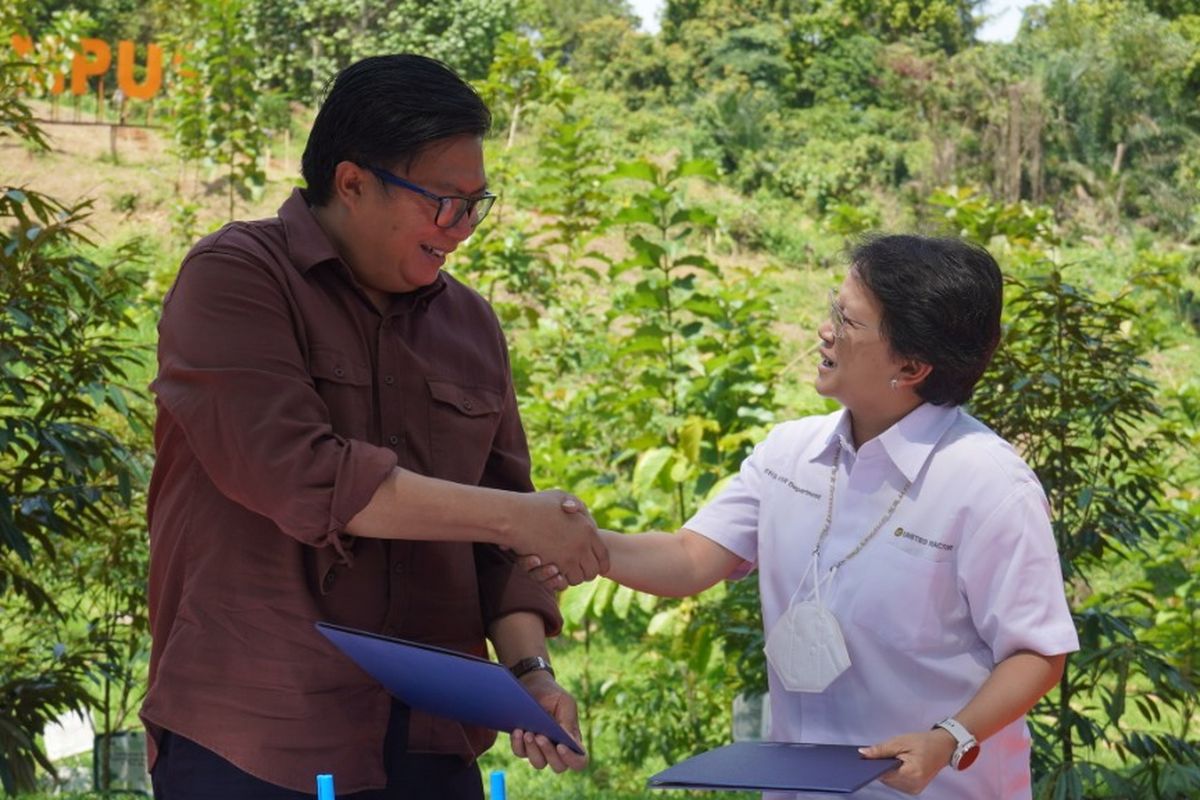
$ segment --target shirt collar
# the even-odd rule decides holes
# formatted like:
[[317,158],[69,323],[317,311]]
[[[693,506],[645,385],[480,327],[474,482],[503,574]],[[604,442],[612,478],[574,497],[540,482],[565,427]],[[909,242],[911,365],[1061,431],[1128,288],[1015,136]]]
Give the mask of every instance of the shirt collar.
[[839,442],[843,442],[843,447],[851,446],[852,441],[850,419],[847,410],[843,410],[826,416],[823,429],[815,435],[801,457],[808,461],[823,461],[825,456],[831,452]]
[[[352,275],[329,237],[320,225],[300,188],[296,188],[277,212],[284,228],[289,260],[300,273],[304,274],[317,265],[333,261],[345,267],[347,275]],[[446,288],[446,277],[440,271],[435,280],[430,284],[403,295],[399,305],[402,310],[422,301],[426,305]],[[393,308],[398,306],[394,297]]]
[[[881,434],[877,440],[889,458],[908,481],[915,481],[937,443],[959,415],[960,409],[956,406],[941,406],[923,403]],[[838,413],[829,416],[824,430],[816,435],[802,456],[809,461],[822,460],[841,441],[844,447],[851,447],[852,439],[849,413],[844,409]]]
[[935,446],[959,415],[960,409],[956,406],[942,406],[925,403],[919,406],[880,435],[879,442],[892,461],[909,482],[915,482]]
[[301,189],[295,188],[292,193],[279,209],[278,216],[284,226],[288,255],[291,262],[301,273],[305,273],[314,266],[331,260],[340,261],[340,257],[328,236],[321,227],[307,202]]

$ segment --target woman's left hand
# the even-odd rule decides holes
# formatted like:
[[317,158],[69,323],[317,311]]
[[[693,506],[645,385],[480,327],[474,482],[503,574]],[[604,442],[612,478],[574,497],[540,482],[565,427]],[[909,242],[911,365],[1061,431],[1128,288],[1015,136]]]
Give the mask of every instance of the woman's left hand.
[[955,748],[955,741],[951,735],[939,728],[931,731],[909,733],[897,736],[870,747],[860,748],[860,753],[867,758],[897,758],[902,762],[901,766],[883,775],[880,779],[885,785],[905,793],[915,795],[919,793],[928,785],[941,769],[948,765]]
[[[587,766],[588,757],[575,752],[563,744],[555,744],[542,734],[535,734],[517,729],[511,732],[510,741],[513,754],[528,760],[533,767],[542,769],[548,766],[557,774],[566,770],[581,771]],[[536,670],[528,673],[519,680],[538,702],[579,745],[581,739],[576,702],[545,670]]]

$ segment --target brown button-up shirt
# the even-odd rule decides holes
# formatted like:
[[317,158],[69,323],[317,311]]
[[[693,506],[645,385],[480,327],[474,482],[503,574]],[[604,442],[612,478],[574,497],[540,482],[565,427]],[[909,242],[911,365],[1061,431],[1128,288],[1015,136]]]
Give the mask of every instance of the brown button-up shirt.
[[[394,298],[386,313],[379,313],[356,283],[297,189],[273,219],[229,225],[194,246],[165,300],[159,331],[155,467],[149,491],[151,652],[149,690],[141,713],[153,741],[165,728],[198,742],[253,775],[293,790],[312,791],[314,772],[332,772],[345,793],[384,786],[383,741],[391,702],[384,690],[324,639],[313,626],[324,620],[485,656],[485,630],[492,620],[515,611],[536,611],[554,634],[561,623],[554,599],[490,544],[356,539],[343,531],[395,466],[459,483],[531,491],[527,445],[517,411],[505,341],[493,311],[479,295],[443,273],[431,286]],[[492,732],[413,712],[409,737],[410,750],[476,756],[493,742]]]

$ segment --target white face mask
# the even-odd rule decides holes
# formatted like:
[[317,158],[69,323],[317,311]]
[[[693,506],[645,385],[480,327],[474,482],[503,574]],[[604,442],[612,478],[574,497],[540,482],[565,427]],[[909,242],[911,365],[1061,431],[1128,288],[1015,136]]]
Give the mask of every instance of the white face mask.
[[823,691],[850,666],[850,660],[840,627],[834,615],[818,602],[810,600],[792,605],[770,630],[764,650],[769,662],[788,691],[818,693]]

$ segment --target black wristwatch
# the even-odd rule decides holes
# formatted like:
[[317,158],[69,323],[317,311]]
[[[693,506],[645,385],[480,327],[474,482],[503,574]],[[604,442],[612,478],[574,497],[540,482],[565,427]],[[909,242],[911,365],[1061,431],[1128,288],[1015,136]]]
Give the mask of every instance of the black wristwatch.
[[515,677],[519,679],[530,672],[537,670],[546,670],[553,679],[555,674],[550,662],[544,657],[538,655],[522,659],[510,667],[510,670]]
[[980,748],[976,739],[961,723],[951,717],[935,724],[934,729],[940,728],[951,734],[955,738],[956,746],[949,763],[953,768],[960,771],[968,768],[979,756]]

